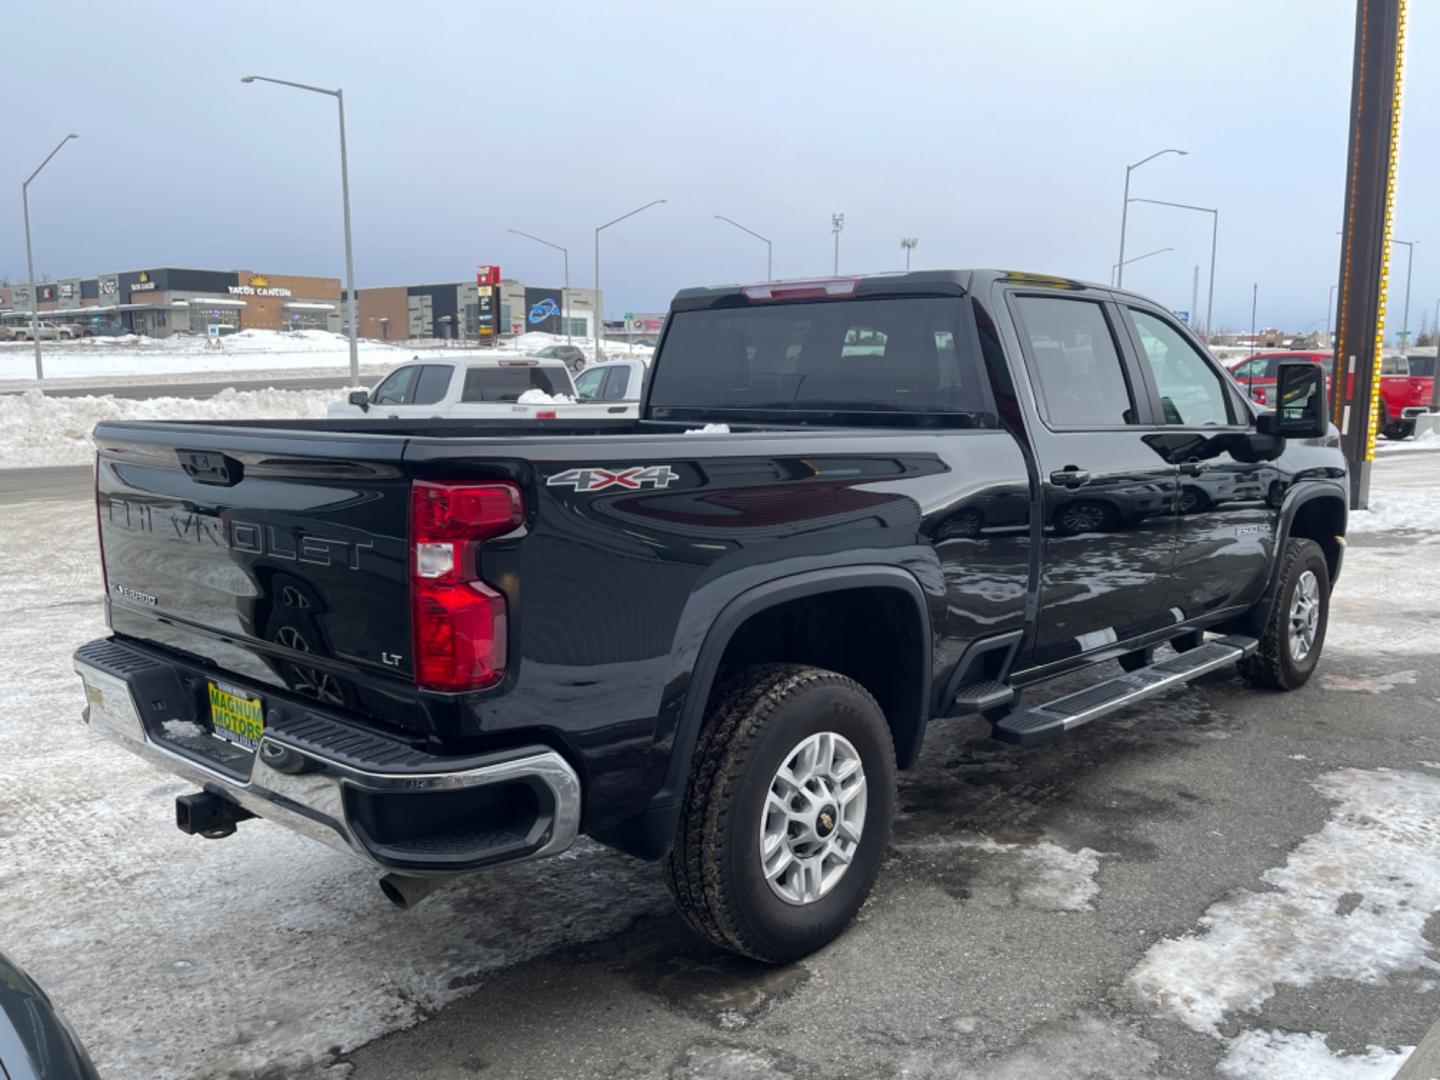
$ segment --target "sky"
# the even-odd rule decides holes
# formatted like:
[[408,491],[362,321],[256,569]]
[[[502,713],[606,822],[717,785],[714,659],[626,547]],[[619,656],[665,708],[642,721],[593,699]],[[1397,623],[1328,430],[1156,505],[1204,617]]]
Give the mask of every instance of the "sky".
[[[239,79],[250,73],[345,89],[357,284],[366,286],[467,280],[482,262],[533,285],[561,284],[561,254],[506,232],[512,226],[568,247],[572,285],[593,284],[595,227],[656,198],[668,200],[601,234],[606,315],[662,310],[679,287],[763,279],[765,245],[714,217],[726,215],[771,239],[776,277],[830,274],[834,256],[831,213],[845,214],[838,265],[842,274],[903,269],[900,237],[916,237],[915,268],[998,266],[1106,281],[1117,258],[1125,166],[1165,147],[1183,148],[1134,170],[1131,195],[1220,208],[1214,325],[1247,330],[1255,284],[1259,325],[1322,329],[1338,264],[1355,0],[1123,0],[672,2],[553,0],[545,5],[377,0],[20,4],[0,3],[6,50],[0,97],[6,103],[0,174],[18,185],[68,131],[78,133],[30,188],[36,274],[54,277],[163,266],[342,276],[344,263],[334,99]],[[1410,328],[1435,317],[1440,268],[1440,2],[1411,3],[1394,236],[1416,240]],[[1132,203],[1126,257],[1171,248],[1127,267],[1125,285],[1189,311],[1196,266],[1204,309],[1209,271],[1210,215]],[[19,191],[9,211],[0,200],[0,275],[25,280],[25,251]],[[1405,284],[1404,248],[1395,249],[1388,330],[1399,329]]]

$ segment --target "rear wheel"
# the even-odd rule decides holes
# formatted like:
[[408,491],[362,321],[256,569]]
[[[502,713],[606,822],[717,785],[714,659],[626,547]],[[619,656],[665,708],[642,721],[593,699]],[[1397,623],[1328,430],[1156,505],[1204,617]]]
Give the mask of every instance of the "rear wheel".
[[675,843],[664,867],[667,884],[686,923],[716,945],[767,962],[786,962],[802,957],[832,941],[848,926],[874,884],[889,836],[895,801],[895,760],[889,728],[877,703],[858,683],[836,672],[778,663],[747,669],[726,683],[712,699],[700,737]]
[[1240,674],[1256,686],[1285,690],[1297,689],[1308,681],[1319,660],[1327,628],[1330,586],[1328,567],[1323,552],[1315,542],[1304,539],[1290,539],[1284,552],[1275,600],[1256,652],[1238,663]]
[[1415,426],[1413,421],[1401,420],[1392,420],[1382,426],[1382,433],[1388,440],[1397,441],[1410,437],[1414,432]]

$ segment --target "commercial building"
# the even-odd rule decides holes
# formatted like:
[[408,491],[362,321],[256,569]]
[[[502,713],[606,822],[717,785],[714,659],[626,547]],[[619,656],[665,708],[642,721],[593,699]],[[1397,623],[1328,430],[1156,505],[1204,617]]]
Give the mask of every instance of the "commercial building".
[[[251,271],[220,271],[171,268],[156,268],[103,274],[90,278],[68,278],[35,286],[41,319],[81,325],[103,323],[138,334],[161,337],[174,333],[209,333],[212,325],[224,332],[242,329],[298,330],[313,329],[341,331],[339,278],[268,274]],[[30,285],[18,284],[0,290],[0,321],[10,325],[29,321],[31,306]]]
[[495,327],[502,336],[542,331],[584,339],[592,336],[597,296],[593,289],[530,286],[513,279],[502,279],[498,286],[479,286],[475,281],[357,288],[359,335],[379,340],[400,340],[424,338],[481,339],[481,289],[494,289],[486,299],[495,305]]
[[[213,326],[221,333],[244,329],[345,331],[343,316],[344,293],[338,278],[156,267],[37,284],[40,319],[61,323],[104,326],[157,338],[176,333],[208,334]],[[503,278],[496,286],[478,286],[475,281],[357,289],[359,334],[367,338],[396,341],[425,338],[480,340],[487,325],[504,337],[537,330],[584,339],[591,338],[597,303],[594,289],[538,287]],[[29,322],[31,305],[29,285],[0,286],[0,323],[11,325]],[[482,289],[490,290],[483,298],[494,317],[481,319]]]

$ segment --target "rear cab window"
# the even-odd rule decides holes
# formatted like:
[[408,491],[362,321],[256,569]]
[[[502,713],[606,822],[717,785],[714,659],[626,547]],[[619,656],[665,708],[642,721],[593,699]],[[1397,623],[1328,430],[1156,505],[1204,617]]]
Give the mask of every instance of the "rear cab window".
[[462,403],[501,402],[515,403],[527,391],[537,389],[551,395],[571,393],[571,387],[566,384],[558,371],[537,365],[533,366],[479,365],[467,368],[461,396]]
[[995,427],[997,422],[967,297],[880,296],[827,300],[792,300],[673,311],[657,362],[650,373],[649,412],[654,419],[731,419],[775,422],[907,426]]

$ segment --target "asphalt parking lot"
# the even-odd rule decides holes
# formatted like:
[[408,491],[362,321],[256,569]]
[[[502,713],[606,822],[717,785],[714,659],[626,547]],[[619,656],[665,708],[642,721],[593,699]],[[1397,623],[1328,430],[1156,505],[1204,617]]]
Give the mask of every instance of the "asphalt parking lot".
[[[260,821],[215,844],[181,836],[167,815],[178,784],[127,756],[121,761],[73,720],[82,704],[67,654],[101,629],[87,502],[32,494],[10,506],[0,545],[0,582],[13,609],[0,628],[0,684],[16,711],[0,791],[0,888],[4,947],[52,990],[109,1077],[820,1078],[1388,1077],[1440,1012],[1440,680],[1433,641],[1438,539],[1433,528],[1365,529],[1353,535],[1323,663],[1313,682],[1290,696],[1253,691],[1225,671],[1034,750],[995,744],[974,720],[933,725],[920,767],[902,777],[898,818],[885,870],[857,925],[831,948],[785,969],[738,961],[695,941],[672,913],[657,869],[586,843],[561,858],[502,870],[448,887],[409,914],[389,909],[362,866]],[[1376,465],[1376,500],[1419,508],[1440,485],[1440,454],[1391,455]]]

